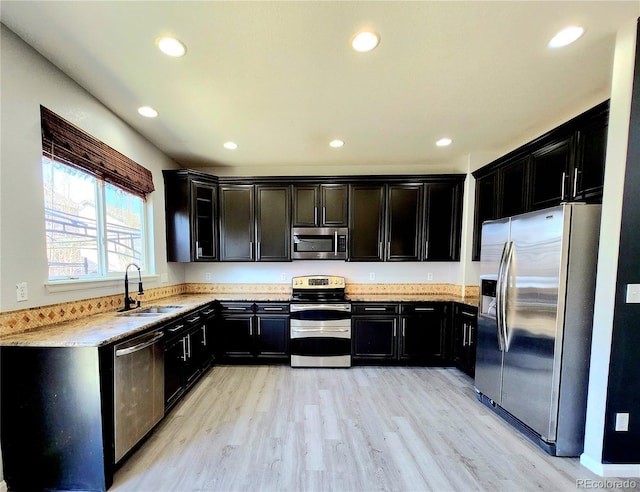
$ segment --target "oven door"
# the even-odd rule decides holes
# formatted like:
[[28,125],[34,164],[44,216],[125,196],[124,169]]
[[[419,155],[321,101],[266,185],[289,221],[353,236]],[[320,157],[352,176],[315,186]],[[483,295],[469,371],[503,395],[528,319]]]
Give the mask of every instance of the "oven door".
[[291,367],[351,367],[351,308],[350,304],[330,305],[294,305],[290,306],[291,314],[290,326],[291,340]]

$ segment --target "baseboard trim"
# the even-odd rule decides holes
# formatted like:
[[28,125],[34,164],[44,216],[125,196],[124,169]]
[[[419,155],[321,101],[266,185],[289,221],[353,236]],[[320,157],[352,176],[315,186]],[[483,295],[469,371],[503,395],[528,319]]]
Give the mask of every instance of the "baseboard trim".
[[585,454],[580,455],[580,461],[581,465],[587,468],[594,473],[600,476],[605,477],[636,478],[640,478],[640,464],[604,464]]

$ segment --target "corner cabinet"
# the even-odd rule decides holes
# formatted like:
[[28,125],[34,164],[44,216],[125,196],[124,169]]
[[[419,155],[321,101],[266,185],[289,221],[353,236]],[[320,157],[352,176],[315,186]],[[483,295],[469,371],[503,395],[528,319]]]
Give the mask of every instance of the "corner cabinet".
[[217,197],[217,177],[189,170],[164,170],[165,208],[167,261],[174,262],[199,262],[214,261],[218,260]]

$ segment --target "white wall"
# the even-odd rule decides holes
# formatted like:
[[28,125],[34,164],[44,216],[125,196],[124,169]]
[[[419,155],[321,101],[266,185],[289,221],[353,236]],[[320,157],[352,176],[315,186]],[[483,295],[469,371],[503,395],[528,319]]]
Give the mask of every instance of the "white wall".
[[619,30],[616,40],[607,150],[600,240],[597,273],[591,364],[590,370],[585,441],[585,449],[580,461],[599,475],[624,476],[624,465],[602,465],[602,458],[609,365],[614,313],[622,210],[633,83],[637,25],[635,20]]
[[[0,238],[0,312],[119,293],[123,290],[120,284],[80,290],[51,293],[44,287],[47,281],[47,262],[45,246],[43,188],[41,174],[41,142],[40,105],[45,106],[152,171],[156,191],[150,195],[149,206],[152,211],[152,227],[155,244],[155,264],[151,265],[157,274],[167,274],[169,284],[179,284],[184,282],[184,269],[182,265],[166,264],[163,185],[161,169],[179,167],[137,133],[125,124],[102,104],[27,45],[3,25],[1,25],[1,129],[0,170],[2,177],[0,184],[0,224],[2,231]],[[28,282],[29,301],[17,303],[15,291],[17,282]],[[161,285],[157,283],[145,283],[146,289]]]

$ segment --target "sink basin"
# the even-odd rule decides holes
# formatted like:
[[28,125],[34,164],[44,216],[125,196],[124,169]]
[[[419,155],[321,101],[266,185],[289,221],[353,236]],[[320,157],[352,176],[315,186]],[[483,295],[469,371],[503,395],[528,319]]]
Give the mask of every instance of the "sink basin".
[[139,313],[160,314],[166,313],[170,313],[174,312],[183,308],[183,306],[177,305],[172,306],[153,306],[145,308],[138,310]]
[[160,315],[174,312],[183,308],[183,306],[177,305],[171,306],[152,306],[140,309],[134,309],[126,312],[120,313],[124,316],[149,317],[158,316]]

